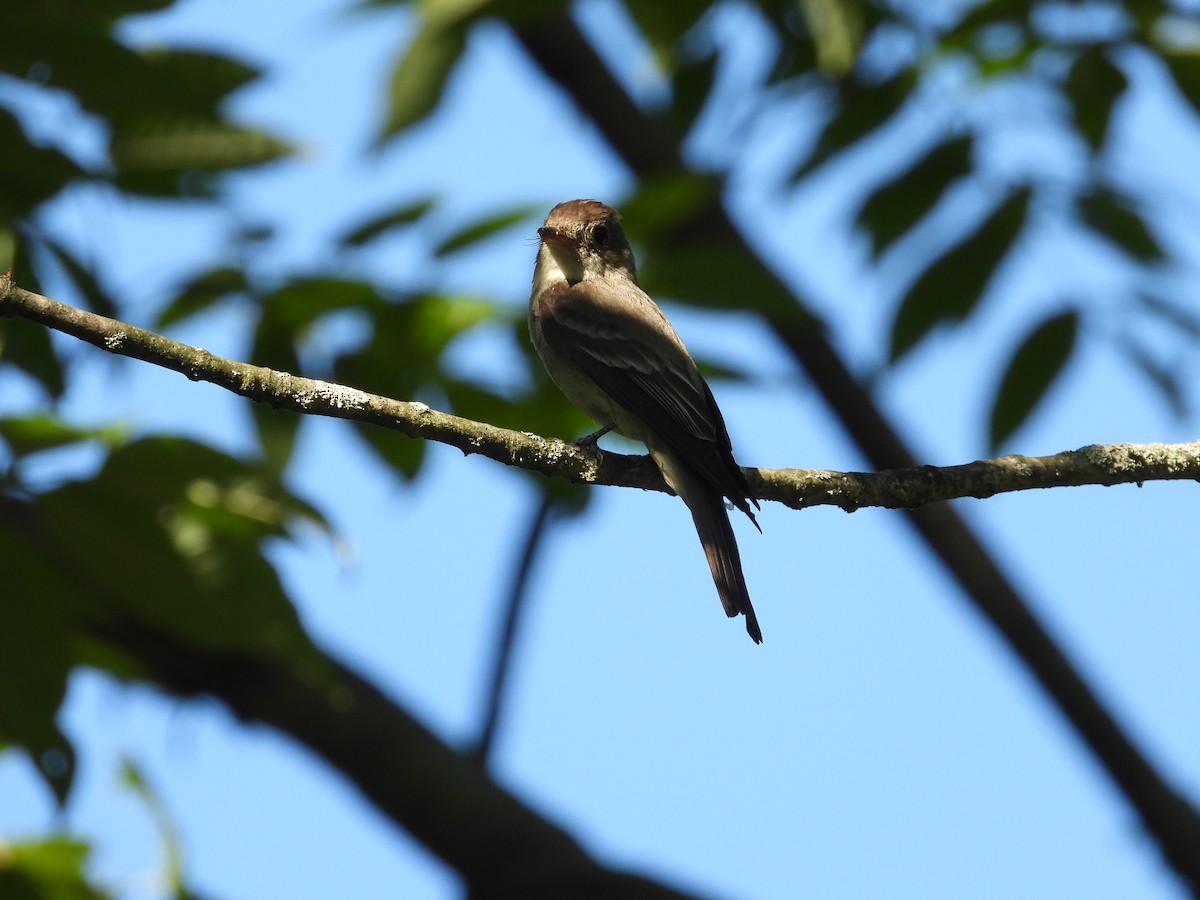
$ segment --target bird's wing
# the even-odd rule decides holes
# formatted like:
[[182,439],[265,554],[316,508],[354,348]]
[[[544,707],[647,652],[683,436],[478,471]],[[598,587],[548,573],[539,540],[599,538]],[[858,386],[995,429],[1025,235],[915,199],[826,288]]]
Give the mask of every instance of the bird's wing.
[[746,499],[754,499],[734,458],[726,427],[713,395],[669,322],[650,298],[631,283],[618,289],[586,281],[573,285],[564,284],[543,291],[536,311],[544,339],[556,353],[569,359],[603,392],[632,414],[671,450],[695,469],[706,481],[750,515]]

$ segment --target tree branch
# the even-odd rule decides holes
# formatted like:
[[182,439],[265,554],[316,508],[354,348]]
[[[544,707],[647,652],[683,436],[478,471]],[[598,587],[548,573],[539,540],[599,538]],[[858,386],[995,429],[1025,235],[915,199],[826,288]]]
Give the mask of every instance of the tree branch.
[[[129,324],[66,305],[18,287],[6,273],[0,276],[0,317],[21,317],[70,335],[106,351],[150,363],[223,388],[251,400],[282,409],[378,425],[414,438],[436,441],[508,465],[578,483],[669,491],[649,457],[615,453],[498,427],[434,410],[422,403],[397,400],[340,385],[227,359]],[[1038,458],[1014,455],[948,467],[917,466],[873,473],[791,469],[744,469],[758,497],[797,509],[830,504],[849,511],[867,507],[910,509],[960,497],[986,498],[1004,492],[1065,486],[1135,484],[1164,480],[1200,480],[1200,442],[1180,444],[1135,444],[1095,445]]]
[[117,620],[114,606],[107,609],[104,623],[93,626],[97,636],[133,656],[164,689],[184,697],[214,695],[245,722],[266,724],[298,741],[348,778],[382,812],[463,876],[475,898],[583,898],[587,900],[687,900],[691,896],[636,875],[614,871],[598,865],[570,835],[532,810],[491,780],[476,760],[453,749],[364,679],[324,654],[315,668],[324,674],[319,679],[302,666],[291,667],[270,659],[188,645],[177,637],[132,619]]

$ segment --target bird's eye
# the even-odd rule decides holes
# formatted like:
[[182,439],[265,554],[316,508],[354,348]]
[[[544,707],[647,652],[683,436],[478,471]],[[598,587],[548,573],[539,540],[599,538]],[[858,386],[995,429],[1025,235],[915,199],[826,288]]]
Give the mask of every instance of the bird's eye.
[[599,225],[594,228],[592,232],[592,239],[595,244],[601,246],[605,245],[608,241],[609,237],[609,229],[603,225]]

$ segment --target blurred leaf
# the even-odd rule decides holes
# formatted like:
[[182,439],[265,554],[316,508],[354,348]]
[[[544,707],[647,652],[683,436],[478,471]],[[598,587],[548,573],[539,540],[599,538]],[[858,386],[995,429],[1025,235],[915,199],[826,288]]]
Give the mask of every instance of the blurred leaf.
[[1033,5],[1032,0],[984,0],[971,6],[957,25],[948,34],[954,35],[975,31],[998,24],[1023,23],[1027,18]]
[[390,231],[416,223],[431,211],[435,206],[435,201],[431,196],[419,201],[399,207],[384,214],[367,220],[352,230],[337,239],[338,245],[356,247],[361,246]]
[[678,134],[686,135],[694,125],[708,102],[716,78],[720,54],[714,50],[706,54],[685,60],[675,67],[672,79],[672,97],[669,115]]
[[[265,133],[216,121],[152,119],[134,128],[126,128],[114,133],[110,147],[111,156],[117,168],[115,182],[122,190],[152,196],[207,195],[212,189],[204,174],[254,166],[277,160],[291,154],[292,146]],[[189,182],[184,176],[193,176]]]
[[419,295],[404,302],[382,306],[375,312],[375,327],[370,341],[355,352],[343,355],[335,364],[335,377],[338,382],[397,399],[412,399],[430,387],[440,385],[442,380],[440,364],[443,352],[453,338],[497,314],[491,302],[462,297],[435,295]]
[[161,329],[185,320],[222,302],[234,295],[251,293],[244,270],[226,266],[221,266],[199,273],[184,283],[176,297],[168,302],[157,318],[155,327]]
[[[312,662],[311,646],[272,566],[262,554],[262,540],[285,535],[288,525],[297,518],[320,522],[315,510],[289,493],[270,472],[190,441],[156,437],[140,440],[114,450],[98,475],[90,480],[73,482],[39,497],[38,533],[76,585],[77,602],[86,604],[89,629],[100,630],[133,619],[142,627],[176,637],[189,645],[307,664]],[[121,509],[120,527],[113,527],[113,509]]]
[[936,326],[942,323],[963,320],[976,306],[996,271],[1014,245],[1026,222],[1031,194],[1029,188],[1020,188],[993,211],[976,231],[932,264],[910,289],[902,301],[893,324],[890,342],[890,359],[893,363],[899,360]]
[[89,884],[86,875],[87,860],[91,850],[87,844],[63,837],[55,837],[46,840],[9,843],[0,844],[0,896],[8,900],[110,900],[110,895]]
[[1165,52],[1162,57],[1171,76],[1183,97],[1192,107],[1194,111],[1200,113],[1200,54],[1192,52]]
[[1194,312],[1156,295],[1145,293],[1140,293],[1137,298],[1143,307],[1158,317],[1181,331],[1194,340],[1200,340],[1200,312]]
[[857,215],[857,221],[866,228],[872,239],[872,252],[876,257],[915,225],[939,203],[952,183],[971,172],[973,138],[968,135],[937,144],[909,169],[881,186],[867,198]]
[[400,57],[393,71],[388,99],[387,118],[383,129],[376,140],[377,146],[398,135],[424,119],[436,108],[442,97],[449,76],[465,49],[466,41],[466,23],[461,21],[426,20]]
[[708,11],[711,5],[709,0],[676,0],[670,3],[657,2],[657,0],[635,0],[626,4],[627,10],[637,24],[638,29],[654,51],[660,65],[666,65],[673,55],[681,39]]
[[49,329],[31,322],[15,319],[0,319],[0,365],[9,364],[20,369],[40,383],[53,398],[59,398],[65,389],[64,373],[61,363],[55,354],[49,333]]
[[835,86],[836,111],[825,125],[813,151],[792,175],[791,181],[795,183],[822,163],[854,144],[892,119],[909,98],[912,84],[910,76],[901,75],[879,85],[867,84],[853,77],[844,79]]
[[526,221],[538,215],[539,208],[529,205],[524,205],[512,209],[486,216],[453,233],[439,243],[434,252],[438,258],[470,247],[518,224]]
[[355,429],[370,449],[374,451],[382,463],[406,481],[414,479],[419,473],[427,452],[427,442],[411,438],[398,432],[376,426],[355,423]]
[[1183,380],[1183,373],[1172,369],[1158,361],[1146,348],[1127,335],[1120,335],[1117,340],[1117,346],[1123,353],[1131,364],[1140,372],[1159,393],[1173,415],[1180,421],[1186,420],[1190,412]]
[[0,225],[5,225],[14,219],[27,217],[37,206],[60,191],[71,181],[84,175],[83,170],[68,157],[54,149],[33,146],[12,114],[0,106],[0,144],[4,154],[3,163],[0,167]]
[[264,326],[285,332],[298,342],[304,331],[326,314],[347,309],[361,309],[369,312],[385,308],[376,288],[369,282],[327,277],[293,279],[261,299],[265,322]]
[[1074,349],[1078,327],[1078,314],[1073,310],[1054,315],[1039,323],[1024,339],[1013,354],[1002,378],[992,406],[989,430],[989,445],[993,453],[1024,424],[1063,369]]
[[96,273],[82,263],[64,246],[50,238],[44,238],[42,244],[54,257],[86,301],[85,307],[98,314],[110,318],[118,318],[118,309],[116,301],[106,288],[102,286]]
[[818,68],[834,76],[843,76],[853,68],[863,37],[865,27],[863,5],[855,0],[800,0],[800,7],[807,23],[809,33],[816,48],[816,60]]
[[76,427],[65,423],[58,419],[42,415],[25,417],[0,418],[0,437],[14,455],[20,457],[85,441],[98,441],[112,447],[126,440],[127,433],[125,429],[114,426],[95,428]]
[[72,660],[70,645],[76,629],[77,614],[73,602],[77,589],[65,573],[62,558],[33,539],[38,513],[32,505],[0,496],[0,546],[4,546],[4,621],[0,633],[0,739],[25,748],[61,805],[65,803],[74,777],[74,753],[55,723],[64,696]]
[[1091,46],[1081,51],[1071,66],[1064,87],[1067,96],[1073,105],[1075,120],[1080,132],[1095,152],[1104,145],[1115,104],[1129,84],[1124,74],[1110,59],[1102,47]]
[[132,759],[124,757],[121,766],[121,780],[130,791],[143,802],[155,824],[163,851],[166,887],[170,895],[179,900],[188,895],[184,887],[182,846],[175,822],[158,792],[154,790]]
[[1079,198],[1079,210],[1084,222],[1111,242],[1143,262],[1154,262],[1162,260],[1165,256],[1163,249],[1141,215],[1134,207],[1130,198],[1109,188],[1098,187],[1091,193]]

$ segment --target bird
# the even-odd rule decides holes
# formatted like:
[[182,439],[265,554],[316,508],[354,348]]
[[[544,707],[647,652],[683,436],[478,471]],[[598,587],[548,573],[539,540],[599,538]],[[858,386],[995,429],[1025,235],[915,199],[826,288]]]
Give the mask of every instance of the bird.
[[667,484],[688,506],[724,610],[729,617],[744,615],[747,632],[755,643],[762,643],[762,633],[746,585],[737,544],[725,502],[726,498],[762,532],[753,511],[761,508],[734,456],[725,422],[711,391],[684,344],[662,310],[639,286],[634,257],[616,210],[596,200],[580,199],[556,204],[538,230],[539,242],[528,312],[531,340],[549,375],[568,399],[603,426],[589,441],[611,430],[644,444]]

